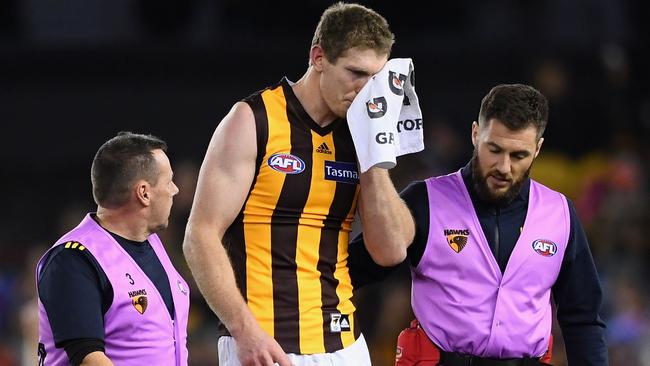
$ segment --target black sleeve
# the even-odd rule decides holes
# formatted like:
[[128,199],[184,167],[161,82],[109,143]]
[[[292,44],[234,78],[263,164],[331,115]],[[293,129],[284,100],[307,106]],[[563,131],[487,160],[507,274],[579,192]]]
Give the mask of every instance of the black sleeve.
[[426,182],[422,181],[418,181],[411,184],[400,193],[400,195],[410,209],[412,213],[416,227],[416,231],[413,243],[408,247],[408,255],[411,266],[416,267],[424,253],[429,235],[429,207],[428,192]]
[[566,347],[567,360],[570,365],[608,365],[608,353],[604,337],[605,325],[600,315],[603,298],[603,294],[597,271],[590,251],[586,236],[575,211],[573,204],[569,200],[569,207],[571,222],[570,237],[558,278],[553,288],[553,296],[557,305],[557,318],[562,331]]
[[[104,328],[103,317],[108,305],[112,300],[112,287],[107,295],[108,282],[104,273],[89,252],[60,246],[51,253],[40,275],[38,283],[39,298],[45,308],[53,334],[56,347],[64,348],[70,360],[81,358],[93,351],[103,350]],[[80,356],[80,350],[90,350],[84,354]],[[94,340],[95,347],[88,340]],[[110,299],[105,298],[110,295]]]
[[[414,241],[408,249],[408,256],[413,266],[417,265],[425,249],[428,234],[429,220],[427,190],[425,182],[421,181],[412,183],[399,194],[411,210],[415,220],[416,226],[416,233]],[[348,261],[352,282],[355,289],[383,280],[397,269],[400,265],[389,267],[383,267],[375,263],[367,250],[363,241],[363,235],[361,232],[350,244]]]
[[353,239],[348,248],[348,265],[353,286],[355,290],[362,288],[364,286],[381,281],[393,272],[398,267],[384,267],[375,263],[366,248],[363,239],[363,234],[361,233]]
[[105,352],[104,341],[97,339],[77,339],[73,340],[61,342],[64,349],[68,357],[71,366],[79,366],[87,355],[93,352],[98,351]]

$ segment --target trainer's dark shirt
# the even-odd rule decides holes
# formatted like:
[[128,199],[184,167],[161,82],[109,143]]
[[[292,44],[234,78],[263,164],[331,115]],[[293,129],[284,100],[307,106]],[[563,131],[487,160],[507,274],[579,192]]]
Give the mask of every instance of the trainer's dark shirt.
[[[563,334],[569,365],[608,365],[608,355],[604,337],[605,325],[599,315],[602,302],[602,290],[584,231],[571,201],[569,201],[570,223],[570,235],[559,275],[552,289],[553,298],[557,306],[557,318]],[[483,231],[502,272],[505,270],[509,258],[517,241],[527,213],[530,179],[525,181],[519,194],[509,204],[497,207],[481,201],[478,197],[473,184],[470,164],[467,164],[461,172]],[[415,239],[408,249],[408,259],[413,267],[418,265],[427,243],[429,227],[429,202],[426,184],[423,180],[410,184],[400,195],[412,212],[416,225]],[[380,267],[373,262],[363,243],[363,238],[360,234],[353,241],[349,249],[350,254],[349,263],[352,278],[355,288],[382,279],[396,267],[389,269]]]
[[[113,301],[113,289],[105,273],[88,250],[65,249],[61,244],[51,252],[42,270],[38,284],[39,297],[44,306],[48,316],[56,347],[65,349],[71,365],[79,365],[85,356],[94,351],[104,351],[104,316]],[[174,317],[174,306],[168,278],[160,261],[148,241],[140,242],[132,241],[109,232],[113,237],[135,261],[159,291],[173,320]]]

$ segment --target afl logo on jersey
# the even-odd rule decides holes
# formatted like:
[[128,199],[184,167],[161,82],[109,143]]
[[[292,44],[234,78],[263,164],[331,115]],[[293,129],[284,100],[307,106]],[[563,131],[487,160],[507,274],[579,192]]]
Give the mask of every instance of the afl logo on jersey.
[[305,169],[305,164],[299,157],[289,154],[274,154],[268,158],[267,163],[271,168],[277,171],[287,174],[297,174],[302,173]]
[[553,242],[549,240],[539,239],[532,242],[532,248],[540,255],[546,257],[550,257],[556,254],[557,250],[557,245]]

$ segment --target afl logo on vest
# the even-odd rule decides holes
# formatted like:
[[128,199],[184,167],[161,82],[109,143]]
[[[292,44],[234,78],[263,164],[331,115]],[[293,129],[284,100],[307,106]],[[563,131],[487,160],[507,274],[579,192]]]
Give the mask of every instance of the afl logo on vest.
[[540,255],[546,257],[550,257],[556,254],[557,250],[557,246],[554,242],[547,240],[541,239],[537,239],[532,244],[532,248]]
[[302,173],[305,169],[305,164],[299,157],[289,154],[284,154],[274,154],[268,158],[267,163],[271,168],[277,171],[287,174],[297,174]]

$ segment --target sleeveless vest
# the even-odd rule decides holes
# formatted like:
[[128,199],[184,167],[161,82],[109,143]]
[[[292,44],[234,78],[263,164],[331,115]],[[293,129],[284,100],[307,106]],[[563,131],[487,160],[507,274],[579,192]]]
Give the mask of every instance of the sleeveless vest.
[[[187,325],[189,310],[189,286],[173,266],[158,236],[153,234],[147,238],[160,261],[168,277],[174,303],[175,315],[172,321],[162,297],[154,285],[129,254],[114,240],[112,236],[87,215],[79,225],[56,242],[40,260],[37,266],[37,280],[52,249],[60,245],[73,249],[90,251],[105,273],[112,286],[114,295],[112,304],[104,316],[105,340],[105,354],[117,366],[166,365],[182,366],[187,365]],[[63,348],[55,348],[53,335],[45,308],[39,299],[39,343],[43,343],[45,352],[44,365],[68,365],[69,361]]]
[[539,357],[546,351],[552,326],[551,289],[558,276],[569,237],[570,219],[566,198],[561,194],[531,180],[528,209],[525,222],[503,275],[485,237],[460,172],[426,180],[429,201],[430,225],[428,241],[423,257],[416,268],[412,268],[412,305],[415,314],[429,338],[443,350],[492,358]]

